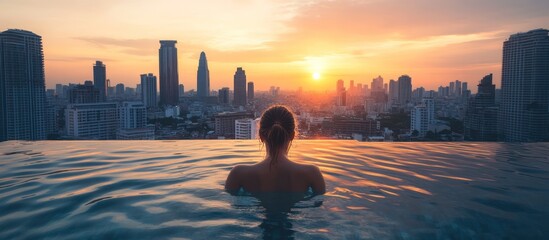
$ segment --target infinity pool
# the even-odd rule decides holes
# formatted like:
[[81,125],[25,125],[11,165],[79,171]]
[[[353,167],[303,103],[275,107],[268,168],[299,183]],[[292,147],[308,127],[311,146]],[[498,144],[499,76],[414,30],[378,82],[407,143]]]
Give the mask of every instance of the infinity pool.
[[200,141],[78,141],[0,142],[0,239],[247,239],[270,238],[321,239],[515,239],[549,238],[549,144],[455,143],[366,143],[351,141],[295,141],[289,157],[295,161],[316,164],[322,169],[327,185],[327,194],[297,201],[289,196],[232,196],[222,190],[228,171],[236,164],[251,164],[263,158],[263,150],[257,141],[204,140]]

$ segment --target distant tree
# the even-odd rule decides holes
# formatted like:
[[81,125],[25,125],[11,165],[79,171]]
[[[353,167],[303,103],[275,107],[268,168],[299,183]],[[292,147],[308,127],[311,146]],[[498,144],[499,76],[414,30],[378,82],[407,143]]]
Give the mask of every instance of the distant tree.
[[418,130],[414,130],[411,135],[413,136],[411,137],[418,137],[419,135],[419,131]]
[[440,135],[445,135],[450,134],[453,132],[451,130],[445,129],[439,132]]
[[432,131],[428,131],[425,136],[426,139],[431,140],[436,140],[437,138],[436,134]]
[[445,117],[443,117],[438,119],[446,121],[449,123],[451,131],[454,132],[462,134],[464,133],[464,128],[463,121],[459,120],[460,119]]

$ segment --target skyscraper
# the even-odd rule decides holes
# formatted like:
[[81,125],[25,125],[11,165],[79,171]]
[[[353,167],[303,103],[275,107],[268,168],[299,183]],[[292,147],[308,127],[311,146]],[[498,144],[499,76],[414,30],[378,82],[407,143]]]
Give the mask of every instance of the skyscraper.
[[41,37],[29,31],[12,29],[0,33],[0,141],[9,140],[40,140],[46,138],[45,108],[46,102],[44,68],[44,61]]
[[410,102],[411,101],[412,85],[411,83],[412,79],[407,75],[403,75],[399,77],[398,82],[398,101],[402,106]]
[[464,130],[466,140],[483,141],[497,141],[497,115],[498,109],[495,103],[495,86],[492,82],[492,74],[488,74],[482,79],[478,85],[478,92],[473,100],[472,98],[468,105],[464,122]]
[[225,87],[221,89],[219,89],[218,94],[219,103],[222,104],[229,104],[230,96],[230,92],[229,88]]
[[96,103],[101,101],[101,97],[99,89],[95,88],[92,82],[90,81],[85,81],[84,85],[79,84],[71,88],[69,91],[68,97],[69,103],[73,104],[90,103]]
[[502,91],[499,120],[500,134],[501,140],[506,141],[515,141],[524,142],[549,140],[549,128],[547,124],[549,123],[549,30],[543,29],[537,29],[524,33],[518,33],[510,36],[508,40],[504,42],[503,47],[502,78],[501,92]]
[[389,83],[389,100],[392,102],[396,101],[398,98],[398,82],[392,79],[391,79]]
[[161,40],[160,42],[161,46],[159,50],[159,56],[160,90],[160,105],[177,105],[179,100],[178,85],[179,84],[178,77],[178,70],[177,49],[174,45],[178,42],[174,40]]
[[156,107],[157,105],[157,81],[156,77],[151,73],[147,73],[149,74],[142,74],[140,75],[141,79],[142,95],[142,101],[146,108]]
[[346,90],[344,86],[344,81],[341,79],[340,78],[337,82],[336,89],[337,98],[336,103],[337,106],[346,106]]
[[205,97],[209,96],[210,92],[210,82],[209,71],[206,57],[205,52],[201,52],[199,62],[197,73],[197,96],[200,97]]
[[94,87],[98,89],[100,94],[100,101],[106,101],[107,86],[106,81],[106,66],[101,62],[103,61],[96,61],[95,65],[93,67],[93,75]]
[[183,84],[179,84],[179,97],[180,97],[184,96],[184,92],[185,92],[184,86]]
[[449,94],[450,96],[454,96],[455,94],[455,82],[450,82],[449,85]]
[[252,82],[248,82],[247,86],[248,86],[247,92],[248,100],[249,101],[253,101],[254,97],[254,83]]
[[419,137],[424,137],[431,127],[434,122],[435,118],[435,113],[434,115],[435,110],[434,103],[433,99],[429,98],[423,98],[422,103],[416,106],[412,109],[411,116],[411,124],[410,129],[413,133],[413,131],[417,131]]
[[125,92],[125,88],[124,84],[120,83],[116,85],[116,96],[120,98],[121,97],[123,97]]
[[460,96],[462,95],[462,85],[461,81],[457,80],[455,82],[455,95],[459,97]]
[[371,84],[372,92],[377,92],[384,91],[384,82],[382,77],[381,76],[377,76],[379,77],[373,79]]
[[246,96],[246,78],[245,71],[240,67],[238,67],[235,73],[234,78],[234,105],[237,106],[246,106],[246,101],[247,103]]

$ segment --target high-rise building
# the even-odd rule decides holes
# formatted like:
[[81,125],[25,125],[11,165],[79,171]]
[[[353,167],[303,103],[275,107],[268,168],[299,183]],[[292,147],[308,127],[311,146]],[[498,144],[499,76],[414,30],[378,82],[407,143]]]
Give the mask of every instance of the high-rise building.
[[344,84],[344,80],[340,79],[339,79],[336,84],[336,93],[339,93],[345,90]]
[[159,50],[159,54],[160,92],[160,105],[177,105],[179,101],[179,96],[178,87],[179,83],[178,76],[178,66],[177,49],[174,45],[178,42],[174,40],[161,40],[160,42],[161,46]]
[[543,29],[538,29],[523,33],[518,33],[510,36],[508,40],[504,42],[503,49],[502,78],[501,88],[502,94],[501,99],[499,120],[500,134],[501,140],[506,141],[520,142],[545,141],[549,140],[549,49],[549,30]]
[[234,75],[234,105],[237,106],[246,106],[247,99],[246,98],[246,75],[244,70],[240,67],[238,67]]
[[247,94],[248,100],[249,102],[254,100],[254,94],[255,96],[254,91],[255,91],[254,88],[254,82],[248,82],[247,85],[248,89],[247,87]]
[[478,92],[474,98],[470,100],[466,112],[464,123],[464,127],[465,139],[477,141],[497,141],[497,116],[498,108],[495,102],[495,86],[492,82],[492,74],[489,74],[481,80],[478,86]]
[[79,84],[69,90],[69,94],[68,99],[71,104],[94,103],[101,102],[101,99],[100,90],[96,88],[95,87],[91,81],[85,81],[84,85]]
[[119,115],[119,129],[142,128],[146,126],[147,122],[147,113],[146,108],[144,104],[140,102],[122,102],[118,109]]
[[150,108],[158,106],[157,105],[157,78],[151,73],[147,73],[149,74],[142,74],[140,75],[141,79],[142,95],[142,101],[146,108]]
[[258,137],[259,127],[259,123],[260,119],[244,118],[246,119],[239,119],[235,120],[235,139],[257,139]]
[[229,104],[230,102],[230,92],[229,88],[225,87],[226,88],[219,89],[218,94],[219,103],[222,104]]
[[76,139],[92,139],[99,140],[116,139],[116,131],[119,124],[118,107],[117,103],[92,103],[90,104],[69,104],[65,110],[65,120],[67,136]]
[[179,97],[185,96],[184,95],[184,90],[185,92],[184,86],[183,84],[179,84]]
[[435,121],[435,108],[433,99],[429,98],[424,98],[421,103],[413,108],[411,114],[411,124],[410,129],[413,133],[413,131],[417,131],[419,137],[424,137],[434,123]]
[[389,83],[389,100],[392,102],[394,102],[398,100],[398,82],[392,79],[391,79]]
[[379,77],[373,79],[371,85],[371,91],[373,92],[377,92],[384,91],[384,82],[382,77],[381,76],[377,76]]
[[450,82],[449,85],[449,95],[451,96],[455,96],[455,91],[456,87],[455,86],[455,82]]
[[340,79],[337,81],[336,88],[336,105],[339,106],[346,106],[347,99],[346,98],[347,92],[345,87],[344,86],[344,80]]
[[205,52],[201,52],[199,62],[197,73],[197,96],[200,97],[205,97],[209,96],[210,92],[210,82],[209,71],[206,57]]
[[457,80],[455,82],[455,95],[459,97],[460,96],[462,95],[462,85],[461,81]]
[[119,98],[124,96],[125,91],[125,87],[123,83],[120,83],[116,85],[116,96],[119,97]]
[[56,94],[59,98],[63,98],[66,96],[63,96],[63,85],[61,84],[56,84],[56,88],[55,89]]
[[93,67],[93,82],[94,87],[98,89],[100,93],[100,101],[106,101],[107,86],[106,77],[106,67],[101,60],[100,62],[98,59]]
[[29,31],[10,29],[0,33],[0,141],[9,140],[40,140],[46,138],[46,122],[45,111],[46,105],[44,63],[43,51],[41,37]]
[[215,132],[218,136],[223,137],[234,139],[235,135],[235,122],[239,119],[254,118],[254,114],[249,112],[226,112],[215,115]]
[[425,88],[424,87],[420,87],[415,89],[412,91],[412,102],[417,103],[421,102],[424,96],[425,92]]
[[412,78],[407,75],[403,75],[399,77],[398,82],[398,102],[403,106],[410,102],[411,101],[412,87],[412,82],[411,84]]

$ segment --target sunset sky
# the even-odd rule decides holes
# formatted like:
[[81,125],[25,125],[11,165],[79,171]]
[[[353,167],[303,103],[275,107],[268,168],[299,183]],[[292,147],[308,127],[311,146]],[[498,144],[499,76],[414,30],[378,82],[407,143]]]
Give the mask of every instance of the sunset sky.
[[[151,72],[158,76],[158,56],[159,40],[177,40],[179,59],[179,81],[185,85],[186,90],[195,89],[199,53],[205,51],[208,59],[212,91],[227,86],[233,89],[233,75],[237,67],[245,68],[249,81],[255,81],[256,89],[264,90],[271,86],[278,86],[285,90],[294,90],[301,86],[305,90],[334,90],[337,79],[369,84],[373,78],[380,75],[387,81],[403,74],[411,75],[414,88],[421,86],[431,90],[457,79],[468,82],[471,89],[476,90],[475,84],[486,74],[493,73],[496,86],[500,85],[502,45],[510,34],[538,28],[549,28],[549,1],[545,0],[413,0],[354,0],[328,1],[320,0],[270,1],[248,0],[178,1],[103,0],[85,1],[54,0],[50,1],[36,0],[0,0],[0,31],[12,28],[29,30],[43,37],[47,88],[53,88],[56,83],[81,83],[92,78],[92,67],[95,60],[102,60],[107,66],[107,76],[113,85],[120,83],[133,87],[138,83],[140,74]],[[318,80],[313,79],[314,72],[321,76]]]

